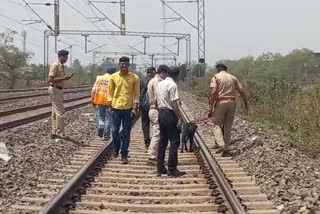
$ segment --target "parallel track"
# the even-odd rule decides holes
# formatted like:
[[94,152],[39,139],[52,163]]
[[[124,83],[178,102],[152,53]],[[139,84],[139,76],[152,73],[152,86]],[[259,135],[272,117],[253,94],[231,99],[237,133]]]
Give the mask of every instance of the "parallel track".
[[[131,139],[129,165],[121,165],[119,158],[111,159],[111,141],[105,143],[100,139],[96,139],[75,154],[70,163],[66,164],[65,168],[51,172],[50,178],[43,178],[37,186],[38,190],[23,198],[12,207],[14,213],[35,213],[58,214],[62,213],[85,214],[130,213],[198,213],[202,214],[217,213],[277,213],[272,209],[272,205],[254,184],[251,180],[231,158],[214,155],[207,146],[208,142],[197,133],[195,137],[195,153],[179,153],[179,169],[188,172],[185,176],[178,178],[171,178],[167,176],[156,177],[156,166],[151,162],[146,161],[148,156],[144,147],[141,128],[141,124],[137,123],[133,128]],[[188,110],[183,110],[185,121],[190,121]]]
[[[27,111],[24,111],[19,113],[9,114],[10,115],[0,117],[0,131],[2,131],[15,127],[25,124],[48,117],[51,115],[51,105],[46,104],[46,107],[41,107],[37,106],[27,107],[28,108],[32,108]],[[79,97],[78,98],[74,98],[71,102],[67,102],[65,105],[65,110],[67,111],[81,107],[87,105],[92,102],[90,97]]]
[[[44,91],[48,89],[48,87],[41,87],[39,88],[22,89],[2,89],[1,88],[0,93],[6,93],[21,92],[37,91]],[[92,87],[91,85],[85,85],[81,86],[74,86],[66,88],[64,89],[77,89],[81,88]]]
[[[29,106],[15,109],[4,111],[0,111],[0,117],[8,116],[8,115],[20,113],[29,111],[46,107],[50,107],[52,105],[51,101],[50,103],[48,103],[37,105]],[[69,99],[64,100],[64,103],[67,103],[75,101],[82,99],[89,98],[92,96],[90,95],[85,95],[87,96],[83,96]]]
[[[0,104],[3,103],[19,100],[24,99],[31,98],[35,97],[48,96],[48,93],[41,93],[39,94],[31,94],[16,96],[9,96],[0,98]],[[92,89],[90,88],[83,88],[85,89],[67,90],[65,89],[64,93],[67,94],[71,93],[75,93],[89,91]]]

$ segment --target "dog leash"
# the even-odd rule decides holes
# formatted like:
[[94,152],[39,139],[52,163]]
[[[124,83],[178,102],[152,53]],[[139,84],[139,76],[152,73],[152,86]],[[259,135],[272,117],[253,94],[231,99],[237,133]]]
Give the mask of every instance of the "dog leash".
[[207,115],[206,115],[199,117],[193,120],[194,123],[198,124],[206,121],[210,119]]

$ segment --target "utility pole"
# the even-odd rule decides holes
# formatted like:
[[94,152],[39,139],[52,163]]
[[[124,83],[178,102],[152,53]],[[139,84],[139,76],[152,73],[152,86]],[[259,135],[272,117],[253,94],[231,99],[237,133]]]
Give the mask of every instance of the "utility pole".
[[197,4],[198,8],[198,55],[199,63],[205,63],[205,0],[198,0]]
[[22,47],[24,54],[26,51],[26,38],[27,34],[26,31],[22,31],[21,36],[22,34]]
[[95,61],[96,57],[96,53],[94,50],[92,53],[92,68],[90,72],[91,80],[91,84],[93,84],[93,74],[95,71],[96,63],[96,59]]
[[125,25],[125,0],[120,0],[120,27],[121,35],[125,35],[126,26]]
[[57,36],[59,35],[60,31],[60,24],[59,20],[60,22],[59,7],[59,1],[61,0],[54,0],[54,35]]
[[[190,0],[182,1],[184,0],[179,1],[173,0],[169,1],[165,0],[160,0],[162,3],[162,19],[164,19],[164,27],[163,27],[165,30],[165,19],[169,19],[178,21],[181,20],[185,21],[187,23],[192,27],[197,30],[198,36],[198,63],[203,64],[205,64],[206,60],[205,59],[205,0]],[[172,7],[168,4],[172,4],[175,3],[183,3],[181,4],[188,3],[196,3],[197,5],[197,25],[196,25],[192,23],[183,16]],[[166,18],[165,10],[164,7],[166,7],[167,8],[178,16],[178,18]]]
[[54,28],[55,44],[55,52],[57,52],[57,38],[60,32],[60,22],[59,5],[59,1],[61,0],[54,0]]

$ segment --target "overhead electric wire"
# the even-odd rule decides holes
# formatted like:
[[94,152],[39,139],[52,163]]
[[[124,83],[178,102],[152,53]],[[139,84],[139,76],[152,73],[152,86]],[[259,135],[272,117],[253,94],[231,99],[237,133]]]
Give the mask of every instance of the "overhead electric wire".
[[64,0],[65,3],[79,14],[87,20],[92,24],[99,30],[102,30],[98,27],[100,26],[98,26],[91,20],[85,15],[83,13],[73,6],[66,0]]
[[[23,26],[27,27],[35,31],[39,32],[43,34],[43,31],[40,30],[31,26],[27,25],[16,20],[12,18],[0,13],[0,17],[3,17],[7,19],[11,20],[11,21]],[[74,46],[76,46],[80,48],[83,48],[75,44]],[[69,43],[71,43],[70,41]]]
[[[34,43],[30,41],[26,41],[27,43],[39,48],[42,48],[36,43]],[[0,27],[4,28],[4,29],[16,32],[16,31],[9,28],[0,24]],[[19,41],[23,41],[21,40],[23,39],[17,38],[14,36],[13,35],[14,39],[15,39]]]
[[7,1],[17,5],[24,6],[26,6],[22,4],[14,1],[12,0],[7,0]]
[[[107,38],[109,38],[118,48],[123,50],[123,48],[118,44],[121,44],[115,37],[111,36],[107,36]],[[97,18],[98,16],[98,15],[94,9],[90,6],[90,2],[85,0],[81,0],[83,1],[85,5],[87,5],[92,12]],[[89,19],[89,18],[79,11],[82,15],[85,18],[89,21],[94,25],[101,31],[102,31],[101,28],[98,27],[96,23]],[[110,31],[111,30],[107,28],[104,24],[104,22],[102,22],[102,25],[106,31]],[[67,0],[63,0],[65,1]]]
[[44,24],[51,30],[53,30],[51,26],[35,11],[29,4],[27,4],[29,3],[24,0],[22,0],[26,5],[27,6],[30,8],[28,9],[32,9],[31,10]]
[[118,28],[121,29],[121,27],[119,26],[114,22],[106,15],[98,8],[89,0],[88,1],[91,6],[92,6],[100,13],[111,23]]

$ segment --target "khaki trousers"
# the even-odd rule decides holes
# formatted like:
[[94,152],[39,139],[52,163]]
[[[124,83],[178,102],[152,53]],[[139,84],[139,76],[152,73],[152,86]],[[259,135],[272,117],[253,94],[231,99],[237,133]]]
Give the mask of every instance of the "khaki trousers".
[[150,109],[149,112],[149,117],[152,129],[151,143],[148,149],[148,153],[152,158],[156,158],[158,153],[158,149],[160,138],[160,129],[159,125],[158,116],[159,115],[158,110],[154,109]]
[[[232,126],[235,114],[236,106],[236,102],[234,101],[218,101],[215,107],[213,114],[213,122],[214,124],[213,131],[216,141],[216,143],[220,146],[226,148],[227,150],[230,144]],[[222,134],[221,126],[223,126],[223,132]]]
[[60,135],[64,134],[65,125],[64,120],[64,113],[65,111],[63,101],[64,101],[63,96],[63,91],[54,87],[49,87],[48,91],[50,99],[52,103],[52,118],[51,116],[52,124],[52,134],[55,134]]

